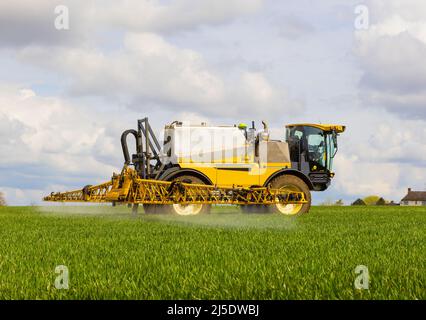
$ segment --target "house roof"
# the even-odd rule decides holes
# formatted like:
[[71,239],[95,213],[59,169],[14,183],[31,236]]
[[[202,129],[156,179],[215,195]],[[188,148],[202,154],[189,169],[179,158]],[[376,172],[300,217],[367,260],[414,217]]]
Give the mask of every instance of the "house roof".
[[426,191],[412,191],[410,190],[405,197],[400,200],[402,201],[426,201]]

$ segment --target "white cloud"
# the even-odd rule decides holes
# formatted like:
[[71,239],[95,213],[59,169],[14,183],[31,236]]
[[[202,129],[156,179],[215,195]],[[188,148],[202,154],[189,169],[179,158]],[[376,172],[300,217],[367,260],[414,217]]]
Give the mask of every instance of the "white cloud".
[[339,150],[334,163],[336,175],[332,183],[332,189],[346,199],[353,201],[357,197],[364,197],[368,195],[375,194],[390,200],[399,201],[406,192],[406,188],[411,187],[421,190],[425,187],[426,177],[425,165],[426,161],[426,128],[423,120],[412,120],[400,119],[397,115],[384,113],[381,109],[373,109],[366,112],[360,107],[360,112],[352,111],[348,112],[346,121],[347,129],[339,138]]
[[422,61],[426,53],[426,20],[419,19],[419,15],[412,13],[426,12],[424,1],[407,1],[402,2],[390,1],[372,1],[370,13],[379,19],[366,30],[356,32],[357,45],[355,49],[364,72],[361,82],[361,97],[366,105],[381,106],[404,117],[414,118],[418,117],[426,119],[426,66]]
[[352,146],[352,154],[357,154],[361,161],[366,162],[371,162],[406,163],[410,163],[415,166],[420,166],[426,164],[426,128],[420,121],[407,120],[390,123],[385,121],[378,124],[369,134],[367,140],[359,140],[356,144]]
[[343,154],[336,157],[335,166],[337,174],[333,182],[333,189],[353,202],[357,196],[361,198],[370,195],[377,195],[383,197],[387,200],[392,200],[398,203],[406,193],[407,188],[411,187],[417,190],[423,190],[425,186],[426,174],[424,167],[420,167],[409,163],[402,163],[382,161],[377,161],[369,162],[360,158],[355,155],[350,156]]
[[293,40],[298,39],[309,34],[315,33],[315,28],[308,22],[298,18],[294,16],[283,16],[285,17],[280,16],[274,23],[276,25],[280,25],[279,31],[279,35],[286,38]]
[[71,90],[73,94],[97,96],[113,98],[131,105],[155,105],[181,111],[196,111],[201,114],[219,116],[225,113],[229,116],[258,114],[269,115],[275,112],[294,112],[303,110],[303,104],[290,98],[284,88],[278,88],[269,82],[262,73],[245,72],[234,72],[230,69],[228,75],[221,74],[210,67],[196,51],[180,48],[169,43],[163,37],[150,33],[126,34],[122,50],[108,54],[94,49],[67,49],[59,48],[55,50],[38,47],[28,47],[21,51],[20,56],[22,60],[61,72],[71,80]]
[[114,6],[107,6],[104,10],[100,10],[99,21],[116,26],[122,27],[128,30],[148,32],[174,32],[180,30],[187,30],[202,25],[220,24],[231,20],[239,16],[253,13],[259,10],[263,4],[263,0],[210,0],[206,1],[190,0],[180,0],[171,2],[167,4],[162,4],[158,1],[136,1],[122,0],[120,1],[114,1]]
[[[4,86],[0,88],[0,159],[0,166],[5,170],[1,178],[1,185],[6,186],[16,183],[13,179],[9,182],[7,178],[16,175],[26,180],[33,176],[31,183],[40,184],[47,176],[54,180],[62,180],[61,176],[71,175],[80,180],[86,177],[108,177],[116,167],[111,165],[111,160],[117,159],[119,147],[112,149],[105,131],[109,123],[102,119],[93,120],[83,113],[80,108],[69,104],[58,98],[53,98],[37,96],[35,92],[29,89],[20,89],[16,87]],[[94,151],[97,147],[109,156],[109,161],[102,161],[102,154],[98,156]]]
[[370,12],[378,19],[383,20],[390,17],[392,14],[396,13],[401,16],[404,20],[415,21],[420,21],[424,20],[425,15],[426,11],[426,3],[422,0],[406,0],[402,1],[398,0],[367,0],[366,3],[370,9]]
[[[40,0],[36,2],[29,0],[21,0],[17,1],[0,1],[0,47],[16,47],[32,45],[63,46],[78,46],[82,43],[91,43],[100,32],[121,29],[128,31],[144,32],[173,33],[180,30],[189,30],[204,25],[224,24],[238,17],[257,12],[263,4],[263,0],[209,0],[205,1],[191,0],[178,0],[168,3],[158,0],[117,0],[113,1],[97,0],[93,1],[73,0],[64,0],[59,2],[54,0]],[[68,8],[70,25],[68,30],[57,30],[54,25],[57,15],[54,10],[57,5],[64,5]]]
[[[43,45],[43,46],[76,44],[87,40],[87,31],[91,29],[91,24],[95,22],[90,19],[91,10],[88,1],[74,0],[66,0],[62,1],[50,0],[39,0],[35,1],[27,0],[21,0],[17,1],[0,1],[0,47],[18,47],[32,45]],[[55,28],[55,19],[57,16],[54,10],[57,5],[66,5],[69,9],[71,22],[69,30],[65,30],[60,31]]]
[[369,163],[361,160],[356,156],[347,157],[347,156],[341,154],[335,158],[335,167],[338,175],[333,183],[335,183],[335,189],[342,193],[349,195],[363,197],[370,195],[377,195],[382,196],[388,199],[399,199],[401,196],[403,188],[395,188],[399,181],[400,173],[398,164],[384,163]]

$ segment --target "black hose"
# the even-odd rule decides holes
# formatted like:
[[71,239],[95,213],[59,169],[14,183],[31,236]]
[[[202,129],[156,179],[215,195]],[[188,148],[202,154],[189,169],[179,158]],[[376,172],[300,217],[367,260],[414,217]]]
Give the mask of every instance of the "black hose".
[[130,164],[130,155],[128,150],[127,141],[127,137],[130,132],[135,138],[136,140],[136,144],[138,141],[138,133],[137,131],[133,129],[129,129],[129,130],[124,131],[121,136],[121,142],[123,154],[125,160],[125,164],[127,165]]

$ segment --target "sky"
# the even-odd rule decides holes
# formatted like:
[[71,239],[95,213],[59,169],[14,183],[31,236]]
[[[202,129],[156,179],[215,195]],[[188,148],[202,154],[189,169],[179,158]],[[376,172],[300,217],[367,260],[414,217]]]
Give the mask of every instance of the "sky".
[[415,190],[426,189],[426,62],[426,2],[422,0],[368,0],[364,1],[310,0],[289,1],[255,0],[120,0],[88,1],[18,0],[0,2],[0,190],[10,205],[40,204],[42,196],[54,191],[74,189],[108,180],[114,171],[119,172],[123,163],[119,138],[123,130],[136,127],[136,120],[148,116],[156,132],[174,120],[205,121],[213,125],[222,125],[265,120],[269,125],[275,138],[284,139],[284,124],[300,122],[334,123],[346,125],[348,130],[339,137],[339,150],[334,162],[335,177],[329,190],[313,194],[314,203],[343,199],[347,204],[359,197],[375,194],[399,202],[409,186]]

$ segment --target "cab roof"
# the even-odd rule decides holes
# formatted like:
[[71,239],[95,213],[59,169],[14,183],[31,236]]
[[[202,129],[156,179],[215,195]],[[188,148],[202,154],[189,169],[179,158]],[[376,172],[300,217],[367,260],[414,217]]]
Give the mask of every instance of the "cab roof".
[[341,133],[345,131],[346,126],[341,125],[329,124],[316,124],[302,123],[300,124],[292,124],[286,125],[287,128],[301,126],[305,126],[314,127],[327,132],[328,131],[334,131],[337,133]]

